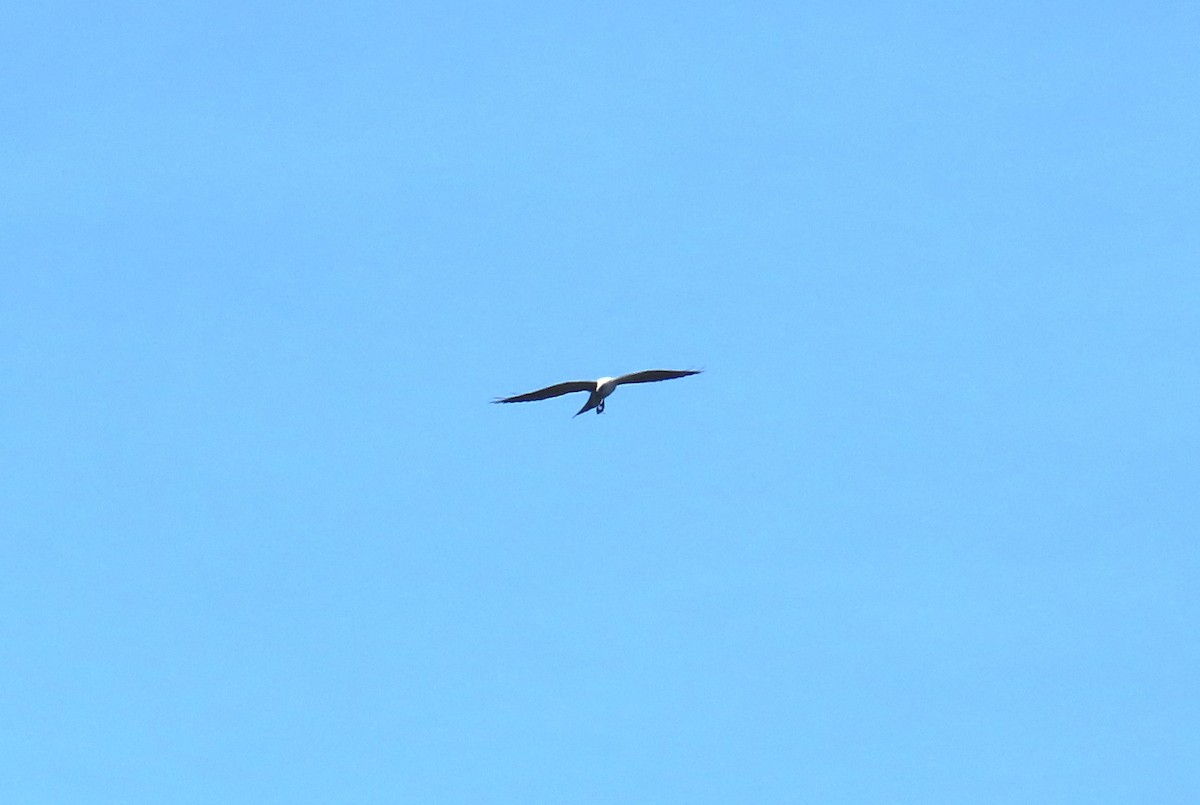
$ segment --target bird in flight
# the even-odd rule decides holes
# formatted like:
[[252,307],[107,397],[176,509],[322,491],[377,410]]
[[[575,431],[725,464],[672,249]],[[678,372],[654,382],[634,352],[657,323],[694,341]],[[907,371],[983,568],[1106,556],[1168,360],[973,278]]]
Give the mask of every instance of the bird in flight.
[[587,402],[574,416],[595,408],[597,415],[604,412],[606,398],[611,395],[618,385],[659,381],[699,374],[701,370],[648,370],[623,375],[618,377],[603,377],[593,381],[568,381],[527,393],[505,398],[496,398],[493,403],[510,403],[536,401],[547,399],[574,392],[588,392],[589,396]]

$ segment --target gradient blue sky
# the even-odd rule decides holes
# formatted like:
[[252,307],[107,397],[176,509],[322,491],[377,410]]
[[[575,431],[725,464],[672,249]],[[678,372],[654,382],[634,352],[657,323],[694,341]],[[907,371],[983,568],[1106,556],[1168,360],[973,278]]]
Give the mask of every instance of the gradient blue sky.
[[[0,800],[5,802],[1194,803],[1200,799],[1200,13],[1197,3],[811,4],[303,3],[21,3],[7,10],[0,38]],[[578,398],[499,408],[487,400],[556,382],[655,367],[707,369],[700,377],[617,390],[605,415],[572,418]]]

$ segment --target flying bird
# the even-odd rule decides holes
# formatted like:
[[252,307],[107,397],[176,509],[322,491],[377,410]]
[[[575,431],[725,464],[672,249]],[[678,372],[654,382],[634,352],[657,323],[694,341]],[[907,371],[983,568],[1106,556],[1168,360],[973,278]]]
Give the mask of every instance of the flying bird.
[[605,400],[619,385],[660,381],[699,374],[701,370],[648,370],[623,375],[618,377],[603,377],[593,381],[568,381],[527,393],[505,398],[496,398],[493,403],[509,403],[539,401],[575,392],[588,392],[589,396],[587,402],[574,416],[595,408],[597,415],[604,412]]

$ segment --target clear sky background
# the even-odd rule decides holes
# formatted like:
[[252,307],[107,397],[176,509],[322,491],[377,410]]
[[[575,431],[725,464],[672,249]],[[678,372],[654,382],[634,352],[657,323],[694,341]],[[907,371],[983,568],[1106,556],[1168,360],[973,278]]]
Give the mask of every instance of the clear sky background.
[[[1195,2],[861,3],[152,3],[18,2],[0,25],[0,793],[3,803],[98,802],[662,803],[971,802],[1197,803],[1200,791],[1200,7]],[[705,368],[699,377],[618,389],[603,415],[573,417],[581,398],[493,407],[491,397],[644,368]]]

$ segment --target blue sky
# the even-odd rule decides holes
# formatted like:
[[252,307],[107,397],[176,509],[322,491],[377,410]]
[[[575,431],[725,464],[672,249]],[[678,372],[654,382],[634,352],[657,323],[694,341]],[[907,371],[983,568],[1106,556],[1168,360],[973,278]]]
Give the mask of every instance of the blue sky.
[[[0,42],[0,635],[0,799],[6,802],[922,802],[1195,802],[1200,795],[1200,462],[1200,8],[1193,3],[819,4],[173,4],[48,2],[11,9]],[[556,382],[658,367],[706,369],[700,377],[617,390],[603,415],[574,418],[576,397],[503,408],[487,401]]]

